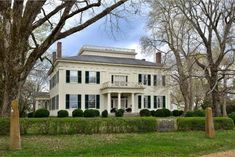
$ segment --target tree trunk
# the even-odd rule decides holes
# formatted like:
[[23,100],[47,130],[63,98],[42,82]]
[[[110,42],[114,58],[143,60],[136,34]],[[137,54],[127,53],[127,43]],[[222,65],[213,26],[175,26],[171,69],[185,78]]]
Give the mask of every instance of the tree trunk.
[[214,115],[218,117],[221,116],[222,116],[221,111],[220,99],[220,95],[218,91],[218,85],[216,85],[215,90],[213,90],[211,94],[212,96],[212,101],[214,113]]
[[226,117],[227,115],[226,109],[227,99],[226,88],[227,90],[227,79],[225,75],[224,77],[224,83],[223,81],[224,85],[223,99],[222,97],[223,103],[223,108],[222,109],[223,113],[223,117]]

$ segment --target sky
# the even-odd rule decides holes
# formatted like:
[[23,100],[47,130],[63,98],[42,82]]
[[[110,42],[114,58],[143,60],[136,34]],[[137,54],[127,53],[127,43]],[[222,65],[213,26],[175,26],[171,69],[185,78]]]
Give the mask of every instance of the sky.
[[[61,40],[62,44],[62,50],[63,56],[72,56],[77,55],[80,49],[83,45],[91,45],[100,46],[115,47],[135,49],[137,53],[136,58],[140,59],[144,58],[148,60],[153,60],[150,58],[145,58],[147,57],[140,53],[140,38],[145,35],[146,35],[147,30],[146,26],[147,22],[147,16],[145,15],[132,15],[127,18],[127,20],[121,19],[119,25],[120,30],[118,31],[114,31],[113,35],[112,35],[110,27],[105,22],[105,18],[104,18],[93,24],[89,26],[83,30],[79,32],[69,36]],[[55,47],[55,43],[52,48],[53,49],[55,50],[56,46]]]

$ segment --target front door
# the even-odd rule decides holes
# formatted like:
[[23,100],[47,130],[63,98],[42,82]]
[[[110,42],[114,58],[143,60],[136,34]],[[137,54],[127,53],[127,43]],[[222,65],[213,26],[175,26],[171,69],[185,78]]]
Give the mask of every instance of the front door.
[[[127,108],[128,104],[128,98],[127,97],[123,97],[122,99],[121,97],[121,108],[123,109]],[[118,98],[112,98],[111,101],[111,108],[115,108],[118,109]]]

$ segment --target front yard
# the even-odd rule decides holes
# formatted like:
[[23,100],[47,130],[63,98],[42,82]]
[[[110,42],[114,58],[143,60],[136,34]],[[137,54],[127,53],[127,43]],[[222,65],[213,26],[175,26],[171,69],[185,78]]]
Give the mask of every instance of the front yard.
[[229,131],[216,131],[216,139],[211,139],[205,138],[205,133],[200,131],[186,132],[179,132],[161,133],[157,132],[151,133],[145,133],[139,134],[135,133],[129,134],[104,134],[82,135],[66,135],[48,136],[50,135],[24,136],[22,138],[22,143],[23,149],[19,151],[12,151],[6,150],[9,142],[7,136],[0,136],[0,156],[62,156],[97,156],[95,157],[104,156],[140,156],[138,157],[147,156],[196,156],[204,154],[226,150],[235,149],[235,130]]

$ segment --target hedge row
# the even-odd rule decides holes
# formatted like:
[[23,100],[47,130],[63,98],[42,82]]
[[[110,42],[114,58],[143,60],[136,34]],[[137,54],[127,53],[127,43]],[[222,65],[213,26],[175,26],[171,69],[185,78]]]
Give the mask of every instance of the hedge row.
[[[106,133],[119,133],[142,132],[150,132],[155,131],[156,127],[156,119],[151,117],[145,118],[134,117],[132,118],[94,118],[90,119],[84,118],[24,118],[20,119],[21,127],[21,134],[50,134],[54,135],[59,134],[83,134]],[[4,118],[4,119],[0,118],[0,134],[3,135],[9,133],[9,119]]]
[[[178,130],[181,131],[199,130],[205,130],[205,118],[203,117],[188,117],[186,118],[178,118],[177,121]],[[226,130],[230,130],[234,128],[234,124],[232,119],[231,118],[221,117],[215,117],[214,120],[214,126],[216,130],[221,130],[219,129]]]

